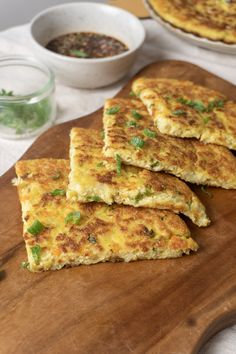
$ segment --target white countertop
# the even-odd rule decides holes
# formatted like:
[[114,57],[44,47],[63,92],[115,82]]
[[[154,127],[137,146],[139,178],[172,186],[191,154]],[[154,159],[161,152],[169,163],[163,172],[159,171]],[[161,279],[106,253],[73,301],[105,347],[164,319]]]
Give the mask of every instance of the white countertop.
[[[175,37],[152,20],[144,20],[143,23],[145,27],[147,35],[144,45],[140,53],[137,61],[130,75],[120,82],[112,86],[100,89],[90,90],[85,90],[69,88],[57,83],[56,94],[56,98],[58,106],[57,124],[63,122],[86,115],[98,109],[103,105],[105,98],[111,97],[115,95],[129,78],[142,67],[150,63],[158,60],[173,59],[185,60],[196,64],[221,77],[236,84],[236,56],[233,56],[210,51],[193,46]],[[24,26],[15,27],[0,33],[0,56],[5,55],[35,55],[30,47],[28,31],[29,25],[22,25]],[[2,174],[15,163],[33,142],[35,138],[20,140],[16,141],[0,139],[0,174]],[[205,345],[200,354],[236,354],[236,325],[219,333]]]

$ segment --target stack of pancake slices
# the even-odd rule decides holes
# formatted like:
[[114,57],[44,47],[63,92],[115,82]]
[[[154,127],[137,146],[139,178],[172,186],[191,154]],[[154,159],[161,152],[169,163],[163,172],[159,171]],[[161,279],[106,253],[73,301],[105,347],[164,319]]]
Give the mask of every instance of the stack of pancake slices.
[[103,117],[104,133],[93,129],[73,128],[70,135],[70,160],[58,159],[23,160],[16,163],[17,186],[22,207],[25,240],[28,258],[22,265],[32,271],[55,270],[63,267],[109,261],[131,261],[145,259],[154,259],[175,258],[198,250],[198,245],[192,238],[188,227],[177,214],[181,213],[199,227],[207,227],[210,222],[203,204],[185,182],[236,190],[236,159],[229,149],[236,149],[236,104],[220,93],[204,87],[198,86],[189,81],[166,79],[142,78],[134,80],[129,98],[106,99]]

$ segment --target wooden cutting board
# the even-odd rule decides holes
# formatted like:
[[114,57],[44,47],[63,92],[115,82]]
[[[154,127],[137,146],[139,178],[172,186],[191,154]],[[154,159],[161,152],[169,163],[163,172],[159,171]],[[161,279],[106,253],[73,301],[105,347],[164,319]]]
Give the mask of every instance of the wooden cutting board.
[[124,0],[107,0],[108,4],[124,9],[132,13],[136,16],[143,19],[145,18],[149,18],[150,16],[144,5],[143,0],[134,0],[130,1]]
[[[20,263],[27,258],[22,236],[21,212],[16,190],[10,183],[15,174],[13,166],[0,180],[0,335],[0,354],[32,354],[36,353],[49,354],[70,354],[77,353],[88,354],[125,353],[186,354],[195,353],[208,338],[219,330],[236,321],[236,191],[208,188],[210,196],[197,187],[193,188],[205,205],[213,224],[207,228],[198,228],[186,219],[193,236],[200,245],[200,250],[196,254],[173,260],[153,261],[142,261],[130,263],[110,263],[93,265],[36,274],[20,269]],[[46,157],[68,158],[69,130],[74,126],[102,128],[102,108],[100,110],[86,117],[55,126],[39,137],[22,158],[26,159]],[[151,65],[142,70],[137,76],[164,77],[190,79],[199,84],[222,91],[230,98],[236,98],[236,87],[231,84],[192,64],[178,61],[163,61]],[[130,83],[117,95],[127,97],[130,90]]]

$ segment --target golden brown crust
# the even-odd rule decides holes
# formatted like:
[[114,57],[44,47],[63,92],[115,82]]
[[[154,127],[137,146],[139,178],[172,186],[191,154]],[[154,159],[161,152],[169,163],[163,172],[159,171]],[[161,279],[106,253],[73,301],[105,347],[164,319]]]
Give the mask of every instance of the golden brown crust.
[[[221,187],[229,189],[236,188],[236,159],[230,151],[223,147],[211,144],[206,145],[196,140],[190,139],[181,139],[162,134],[155,127],[152,119],[146,110],[145,106],[138,99],[132,100],[115,98],[106,101],[104,112],[105,143],[104,152],[106,156],[113,157],[117,154],[120,155],[124,163],[144,168],[155,171],[159,171],[163,170],[191,183],[202,184]],[[127,123],[132,119],[131,115],[132,109],[138,112],[143,116],[138,121],[135,127],[127,127]],[[133,137],[137,137],[144,142],[144,146],[140,148],[135,147],[131,142]],[[148,129],[156,133],[155,138],[147,137],[144,133],[144,129]],[[107,110],[115,106],[119,106],[119,111],[115,114],[107,114]]]
[[153,118],[154,121],[161,133],[184,138],[196,138],[206,143],[212,143],[221,145],[232,149],[236,149],[236,105],[234,102],[227,100],[225,96],[220,93],[202,86],[196,85],[192,82],[172,79],[151,79],[143,77],[138,79],[133,82],[132,88],[135,94],[138,94],[140,98]]
[[220,41],[231,44],[236,43],[236,5],[235,1],[219,0],[164,0],[148,0],[149,6],[163,19],[178,28],[190,33],[216,41]]
[[[80,204],[76,202],[69,202],[64,195],[45,198],[46,195],[51,195],[53,191],[66,188],[68,180],[66,174],[69,170],[69,162],[65,160],[42,159],[38,160],[19,161],[16,165],[16,171],[18,178],[17,186],[21,203],[24,228],[24,234],[29,264],[29,270],[33,271],[52,270],[59,269],[66,265],[71,266],[82,264],[90,264],[118,259],[128,261],[143,259],[150,259],[178,257],[198,248],[197,244],[191,239],[189,230],[183,221],[176,215],[171,212],[151,209],[127,207],[115,205],[111,207],[101,203],[88,203]],[[77,225],[65,219],[69,213],[80,211],[81,217]],[[29,229],[37,219],[44,227],[38,234],[32,235]]]
[[117,161],[110,157],[104,157],[102,153],[103,141],[100,133],[96,130],[79,128],[73,128],[71,132],[70,157],[71,172],[69,176],[68,197],[81,202],[92,201],[103,201],[109,204],[116,203],[130,205],[137,207],[147,207],[172,210],[177,213],[182,213],[186,215],[199,226],[206,226],[210,223],[204,207],[197,197],[184,182],[173,176],[163,173],[158,173],[132,166],[124,165],[118,166],[120,170],[117,173]]

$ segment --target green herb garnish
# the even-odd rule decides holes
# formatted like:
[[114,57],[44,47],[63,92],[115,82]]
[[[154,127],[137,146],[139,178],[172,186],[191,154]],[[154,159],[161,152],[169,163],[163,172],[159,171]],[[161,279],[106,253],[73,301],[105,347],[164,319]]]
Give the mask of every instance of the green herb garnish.
[[182,104],[187,104],[188,100],[182,97],[180,97],[176,99],[176,101]]
[[135,93],[131,90],[129,93],[129,96],[132,97],[136,97]]
[[160,162],[158,161],[153,162],[150,166],[152,168],[154,168],[160,165]]
[[146,135],[148,137],[155,138],[156,137],[156,133],[152,131],[147,128],[146,127],[143,131],[144,135]]
[[40,245],[36,245],[31,248],[31,252],[36,264],[38,265],[40,263],[41,255],[41,249]]
[[133,109],[132,108],[131,113],[132,117],[138,120],[142,118],[143,117],[140,113]]
[[176,101],[182,104],[184,104],[200,112],[205,112],[207,108],[205,106],[201,101],[196,101],[190,100],[180,97],[181,98],[177,98]]
[[4,89],[3,88],[0,92],[0,96],[13,96],[13,91],[7,91]]
[[[14,129],[16,134],[28,133],[33,131],[39,128],[45,124],[49,119],[51,115],[52,108],[51,107],[51,102],[50,98],[43,98],[40,102],[32,103],[28,103],[24,101],[16,103],[9,100],[1,104],[0,111],[0,125],[6,126],[10,128]],[[0,96],[9,96],[14,97],[13,91],[6,92],[3,88],[0,93]]]
[[116,167],[117,175],[120,176],[121,174],[121,158],[119,154],[116,154]]
[[186,112],[183,110],[176,110],[171,113],[176,116],[186,115]]
[[97,240],[95,236],[91,234],[87,237],[87,239],[90,243],[95,244],[97,243]]
[[72,212],[67,215],[65,219],[65,222],[68,223],[69,223],[77,225],[80,223],[81,215],[82,214],[78,211],[74,211],[76,212]]
[[172,99],[172,96],[168,95],[167,95],[163,97],[165,98],[164,99],[168,100]]
[[20,267],[23,269],[27,269],[29,266],[29,262],[23,261],[22,263],[21,261]]
[[82,58],[88,58],[89,56],[85,51],[73,49],[71,51],[70,49],[70,54],[71,54],[77,57]]
[[197,101],[190,100],[180,97],[181,98],[177,98],[176,101],[182,104],[184,104],[191,107],[199,112],[211,112],[213,109],[218,108],[222,108],[224,105],[224,101],[220,99],[216,99],[214,100],[209,102],[207,106],[205,106],[201,101],[195,100]]
[[53,196],[65,196],[66,195],[66,191],[63,189],[57,189],[53,190],[50,194]]
[[127,127],[137,127],[137,122],[135,121],[128,121],[126,124]]
[[100,132],[101,137],[104,141],[105,137],[105,132],[103,128]]
[[57,171],[59,172],[55,172],[57,173],[51,177],[53,180],[59,180],[57,179],[61,178],[62,175],[60,171]]
[[99,167],[99,168],[104,166],[104,162],[99,162],[99,164],[98,162],[96,166]]
[[207,112],[209,112],[213,110],[215,108],[222,108],[224,105],[224,101],[220,99],[216,99],[214,100],[209,102],[207,109]]
[[203,119],[203,123],[206,124],[209,122],[210,118],[209,116],[206,116],[201,119]]
[[86,200],[87,198],[87,201],[92,202],[100,202],[101,200],[101,198],[99,196],[96,195],[92,196],[87,196]]
[[187,204],[190,211],[191,210],[192,204],[192,200],[188,201],[187,200]]
[[144,144],[145,144],[144,140],[143,140],[139,137],[135,136],[131,138],[130,143],[137,148],[143,148]]
[[45,227],[39,220],[35,220],[33,224],[28,228],[27,227],[27,232],[28,232],[33,235],[36,236],[42,232],[45,228]]
[[200,112],[205,112],[206,110],[206,108],[204,104],[200,101],[189,101],[188,105],[195,109],[196,110]]
[[146,197],[152,196],[153,194],[152,190],[150,188],[146,187],[144,192],[139,192],[135,197],[135,202],[136,204],[141,200]]
[[206,110],[206,108],[204,104],[200,101],[187,100],[186,98],[180,97],[175,100],[178,102],[184,104],[187,106],[194,108],[195,110],[201,112],[205,112]]
[[120,110],[120,106],[116,105],[118,106],[114,106],[112,107],[107,109],[105,113],[109,115],[112,115],[118,113]]

